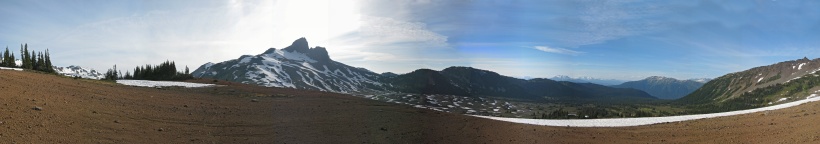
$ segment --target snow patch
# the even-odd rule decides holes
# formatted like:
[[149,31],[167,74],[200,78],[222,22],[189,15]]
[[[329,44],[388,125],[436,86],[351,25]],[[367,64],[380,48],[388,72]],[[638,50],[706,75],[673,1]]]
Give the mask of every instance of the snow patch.
[[204,68],[207,69],[208,69],[215,64],[211,62],[206,62],[208,63],[204,64]]
[[0,67],[0,70],[10,70],[21,71],[24,69],[20,68],[12,68],[4,67]]
[[302,61],[312,63],[314,63],[318,61],[314,60],[306,55],[302,53],[296,52],[291,52],[283,50],[278,50],[278,48],[275,52],[264,55],[264,56],[281,59],[285,59],[297,61]]
[[239,61],[240,65],[242,63],[247,63],[251,61],[252,57],[250,56],[243,58]]
[[140,80],[117,80],[116,82],[119,84],[127,85],[131,86],[148,87],[161,87],[176,86],[180,86],[188,88],[197,87],[201,87],[216,86],[213,84],[209,84],[193,83],[185,82],[165,81],[160,81]]
[[796,68],[799,70],[803,69],[802,68],[802,66],[803,66],[807,63],[802,63]]

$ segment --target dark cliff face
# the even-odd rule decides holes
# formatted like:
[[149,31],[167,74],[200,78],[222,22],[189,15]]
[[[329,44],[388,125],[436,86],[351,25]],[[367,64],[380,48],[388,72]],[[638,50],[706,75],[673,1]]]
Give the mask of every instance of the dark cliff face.
[[[326,48],[322,47],[318,47],[310,48],[306,39],[304,38],[300,38],[296,40],[291,45],[283,49],[283,50],[291,52],[295,52],[302,53],[306,55],[311,58],[320,62],[327,62],[331,60],[327,51]],[[273,52],[272,48],[265,52],[266,53]]]

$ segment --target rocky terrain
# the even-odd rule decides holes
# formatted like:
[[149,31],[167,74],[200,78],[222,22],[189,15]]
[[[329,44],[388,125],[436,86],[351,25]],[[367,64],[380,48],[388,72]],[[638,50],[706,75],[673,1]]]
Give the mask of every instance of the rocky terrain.
[[342,94],[282,88],[271,88],[207,79],[193,80],[189,82],[212,83],[221,86],[198,88],[166,87],[156,88],[124,86],[110,82],[70,78],[24,71],[0,70],[0,110],[3,114],[0,118],[0,141],[12,143],[816,143],[820,141],[820,126],[813,121],[819,118],[820,103],[810,103],[790,108],[735,116],[633,127],[607,128],[585,128],[538,126],[498,121],[373,100]]

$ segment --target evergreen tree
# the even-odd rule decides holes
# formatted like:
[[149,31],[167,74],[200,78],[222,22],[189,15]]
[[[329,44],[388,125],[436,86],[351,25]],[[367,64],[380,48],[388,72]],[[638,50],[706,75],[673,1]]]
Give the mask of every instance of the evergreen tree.
[[45,59],[46,72],[53,73],[54,73],[54,69],[52,64],[50,58],[49,50],[47,49],[46,48]]
[[37,65],[37,70],[45,72],[47,71],[47,66],[46,68],[45,63],[44,54],[42,52],[38,52]]
[[25,68],[28,63],[28,60],[30,59],[26,58],[26,56],[28,53],[24,48],[23,44],[22,43],[20,49],[21,57],[20,55],[21,59],[22,62],[20,66],[21,68]]
[[37,56],[35,52],[34,51],[30,51],[32,52],[32,55],[30,55],[31,60],[29,61],[30,63],[30,68],[28,69],[37,70],[39,71],[38,67]]
[[1,57],[0,58],[0,66],[4,67],[8,67],[6,65],[6,61],[7,57],[6,53],[2,51],[0,51],[0,56],[3,56]]
[[29,63],[29,69],[35,69],[35,65],[37,60],[36,57],[36,52],[32,50],[31,52],[30,50],[31,54],[27,57],[30,58]]
[[108,70],[104,75],[104,79],[107,80],[117,80],[118,76],[116,68],[116,66],[115,64],[113,69],[108,69]]
[[134,68],[134,71],[130,78],[134,79],[143,80],[182,80],[194,78],[190,74],[190,72],[187,66],[184,72],[180,72],[176,70],[175,62],[166,60],[158,65],[152,65],[138,66]]
[[134,71],[132,79],[141,79],[140,75],[139,77],[140,72],[140,68],[141,70],[140,66],[137,66],[134,70]]
[[124,78],[125,79],[133,79],[133,77],[130,73],[129,71],[126,71]]
[[14,65],[11,67],[18,67],[16,64],[15,57],[13,53],[12,53],[10,54],[9,55],[9,61],[10,61],[9,65]]
[[3,63],[4,65],[2,66],[11,67],[15,67],[13,58],[10,56],[11,54],[8,48],[8,46],[7,46],[3,55]]
[[26,54],[27,55],[23,58],[27,59],[27,64],[25,68],[29,69],[33,69],[34,67],[35,59],[32,57],[36,57],[34,55],[34,51],[29,51],[29,49],[27,47],[27,42],[24,46]]
[[0,58],[0,66],[5,67],[7,67],[6,63],[7,59],[8,58],[6,53],[2,51],[0,51],[0,56],[3,56],[1,57]]

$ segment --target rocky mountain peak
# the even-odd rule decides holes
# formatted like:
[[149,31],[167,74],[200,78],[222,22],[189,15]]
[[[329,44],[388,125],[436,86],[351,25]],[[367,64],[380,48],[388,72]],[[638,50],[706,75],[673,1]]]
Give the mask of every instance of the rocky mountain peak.
[[300,52],[305,53],[310,49],[307,41],[306,38],[303,37],[296,40],[289,46],[283,49],[284,50],[292,52]]
[[[289,46],[283,49],[282,50],[290,52],[295,52],[302,53],[311,58],[318,61],[329,61],[332,59],[330,59],[327,51],[326,48],[317,46],[318,47],[310,48],[306,39],[306,38],[303,37],[296,40]],[[269,54],[275,52],[276,48],[271,48],[266,51],[265,50],[265,54]]]

